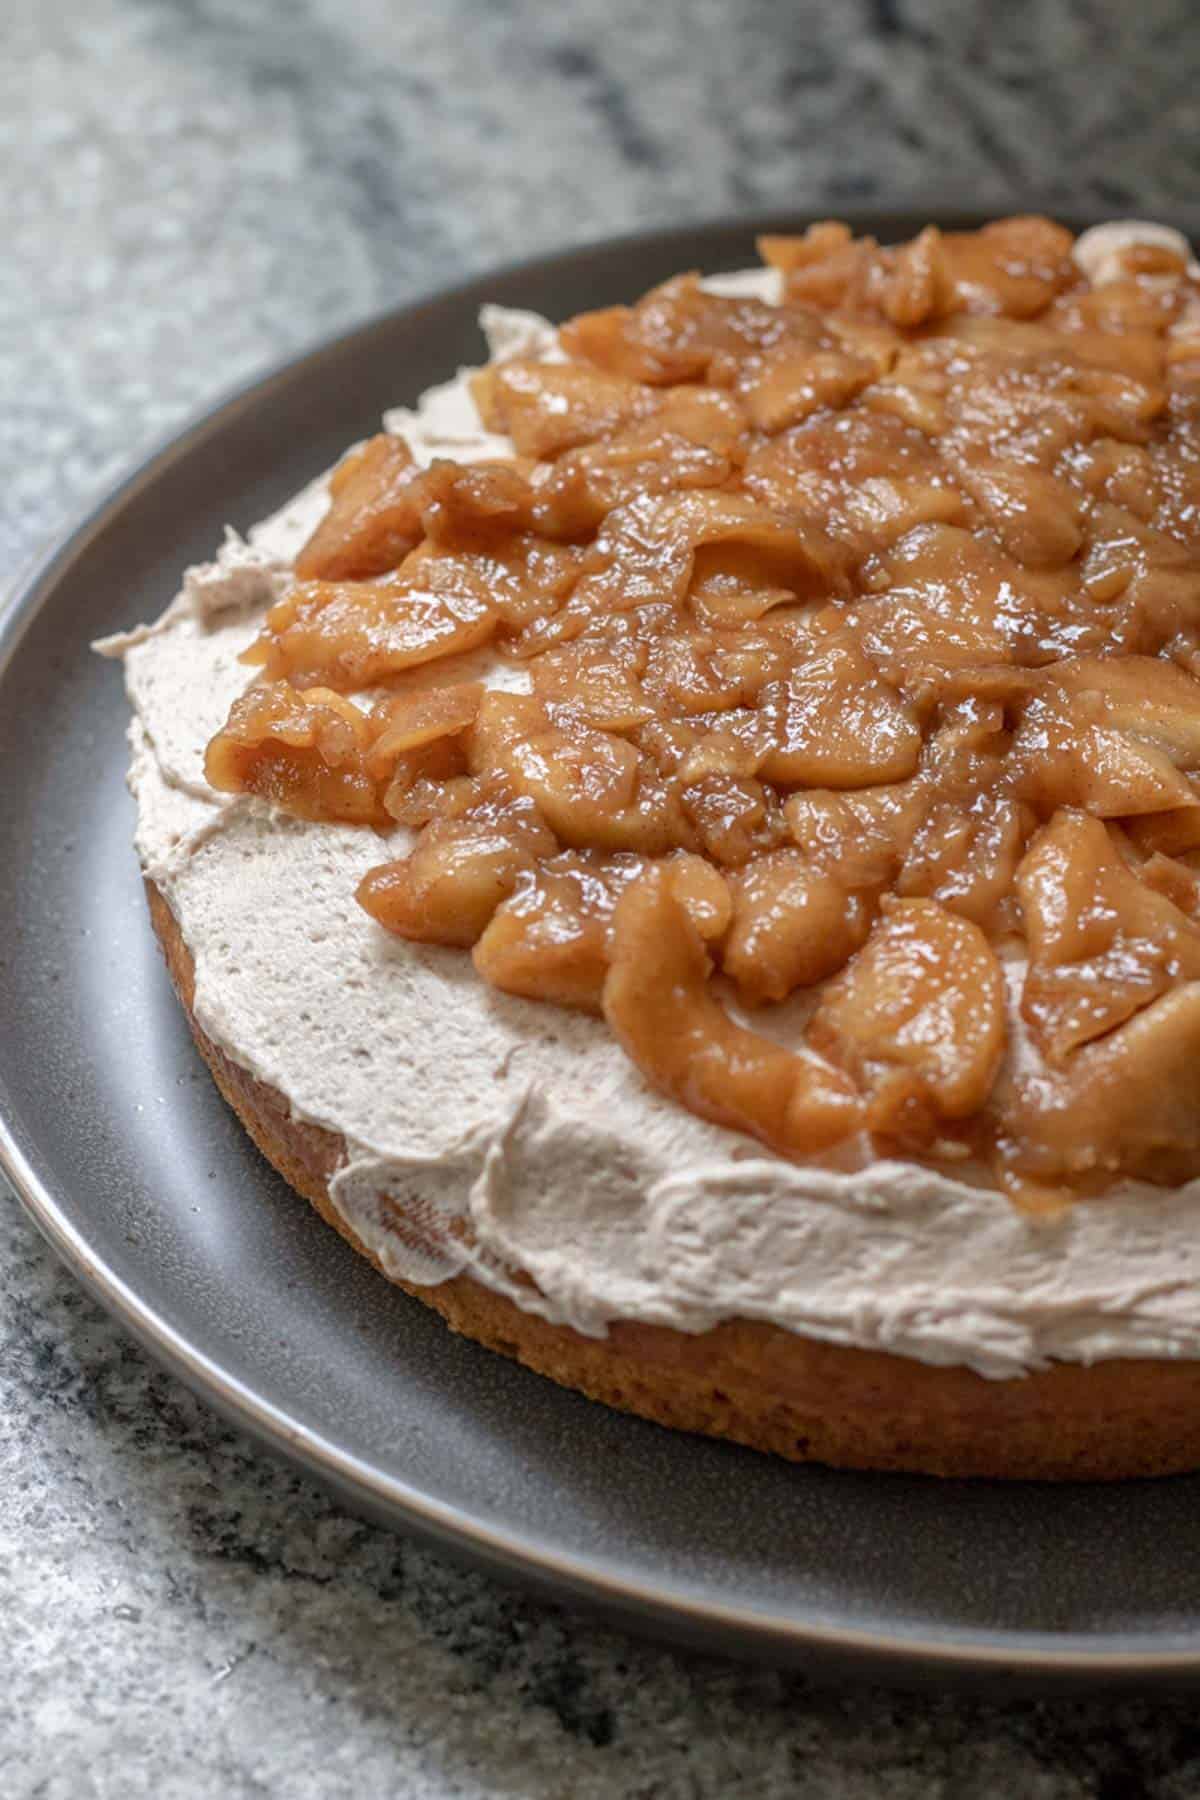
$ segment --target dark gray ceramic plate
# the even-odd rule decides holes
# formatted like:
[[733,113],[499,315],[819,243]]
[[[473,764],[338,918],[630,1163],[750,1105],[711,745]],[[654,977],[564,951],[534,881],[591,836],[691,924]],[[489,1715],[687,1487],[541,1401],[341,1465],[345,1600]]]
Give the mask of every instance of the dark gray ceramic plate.
[[[118,671],[88,654],[89,639],[159,612],[185,564],[209,556],[227,520],[243,527],[282,501],[395,404],[479,354],[476,309],[487,298],[560,315],[627,297],[682,267],[731,268],[753,260],[753,229],[729,224],[631,238],[503,273],[380,319],[297,360],[215,409],[144,465],[28,578],[0,626],[0,1157],[34,1219],[88,1286],[159,1357],[223,1411],[368,1511],[508,1574],[678,1639],[883,1678],[986,1679],[992,1686],[1180,1681],[1200,1673],[1200,1480],[1054,1490],[867,1477],[794,1467],[613,1414],[461,1340],[363,1264],[259,1159],[198,1062],[151,936],[130,841],[133,809],[124,789],[126,711]],[[855,220],[885,237],[908,236],[923,219],[898,213]]]

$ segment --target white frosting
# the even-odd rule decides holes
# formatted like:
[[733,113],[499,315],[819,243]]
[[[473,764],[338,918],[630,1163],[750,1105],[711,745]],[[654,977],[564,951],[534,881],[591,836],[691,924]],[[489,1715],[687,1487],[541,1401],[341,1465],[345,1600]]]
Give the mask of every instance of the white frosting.
[[[374,925],[353,899],[360,874],[403,845],[354,828],[296,822],[251,800],[215,796],[203,781],[203,747],[248,675],[236,659],[326,502],[321,481],[241,543],[231,537],[214,563],[188,572],[183,593],[157,624],[102,646],[125,657],[140,857],[173,907],[196,964],[195,1012],[202,1028],[240,1064],[287,1096],[295,1115],[344,1134],[348,1156],[330,1184],[337,1207],[392,1274],[428,1284],[465,1269],[527,1310],[598,1336],[618,1317],[658,1322],[696,1333],[730,1316],[765,1320],[832,1342],[873,1347],[1005,1378],[1059,1359],[1200,1355],[1200,1181],[1173,1193],[1136,1183],[1048,1222],[1023,1217],[997,1191],[902,1162],[877,1162],[851,1173],[791,1164],[651,1093],[601,1021],[499,994],[480,981],[465,954],[396,940]],[[461,376],[387,422],[406,433],[418,455],[482,456],[509,447],[479,430]],[[487,324],[496,354],[553,354],[553,328],[534,316],[489,309]],[[723,290],[775,295],[769,270],[722,278]],[[482,653],[466,665],[492,682],[523,677]]]
[[1114,221],[1095,226],[1080,234],[1073,248],[1072,257],[1094,286],[1121,278],[1124,273],[1121,262],[1122,254],[1134,244],[1146,244],[1174,251],[1182,257],[1191,273],[1200,273],[1200,266],[1195,262],[1188,238],[1173,228],[1147,221]]

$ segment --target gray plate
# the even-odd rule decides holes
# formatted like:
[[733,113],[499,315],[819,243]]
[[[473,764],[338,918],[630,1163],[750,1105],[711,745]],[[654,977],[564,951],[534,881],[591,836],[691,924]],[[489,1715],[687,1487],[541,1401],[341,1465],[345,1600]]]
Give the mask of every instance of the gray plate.
[[[1050,1489],[851,1475],[798,1467],[617,1416],[457,1338],[358,1259],[260,1160],[200,1066],[151,937],[132,849],[132,807],[123,787],[126,712],[118,672],[87,653],[90,638],[158,613],[184,565],[209,556],[227,520],[244,527],[282,501],[396,403],[480,354],[476,309],[487,298],[559,315],[624,298],[682,267],[731,268],[753,260],[751,228],[724,224],[624,240],[506,272],[380,319],[297,360],[218,407],[145,464],[29,577],[0,628],[0,757],[4,851],[0,879],[0,1156],[33,1218],[87,1285],[151,1350],[221,1410],[370,1512],[559,1596],[593,1601],[625,1621],[681,1639],[881,1678],[986,1679],[992,1687],[1181,1681],[1200,1673],[1200,1480]],[[922,218],[898,213],[853,221],[888,238],[911,234]]]

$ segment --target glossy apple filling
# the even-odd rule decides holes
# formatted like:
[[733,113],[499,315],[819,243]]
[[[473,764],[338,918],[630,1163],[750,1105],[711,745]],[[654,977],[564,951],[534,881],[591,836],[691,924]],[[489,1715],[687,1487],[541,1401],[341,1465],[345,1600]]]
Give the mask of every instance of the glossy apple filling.
[[[213,787],[255,794],[300,817],[354,823],[385,834],[358,899],[380,924],[404,937],[469,948],[482,978],[516,995],[600,1012],[649,1080],[694,1111],[800,1159],[867,1132],[882,1153],[952,1164],[982,1158],[1024,1205],[1054,1204],[1131,1175],[1175,1184],[1200,1172],[1200,291],[1173,248],[1133,243],[1095,287],[1075,264],[1071,234],[1042,219],[1016,219],[885,249],[831,224],[762,245],[785,284],[780,304],[716,295],[685,274],[627,307],[583,315],[561,328],[561,359],[519,358],[488,366],[473,383],[483,425],[512,440],[510,461],[418,467],[401,438],[381,436],[347,456],[331,479],[331,504],[247,658],[260,672],[207,750]],[[802,1043],[791,1049],[741,1020],[812,989]],[[461,679],[459,656],[487,645],[525,669],[527,693]],[[402,827],[403,854],[387,859],[387,834]]]

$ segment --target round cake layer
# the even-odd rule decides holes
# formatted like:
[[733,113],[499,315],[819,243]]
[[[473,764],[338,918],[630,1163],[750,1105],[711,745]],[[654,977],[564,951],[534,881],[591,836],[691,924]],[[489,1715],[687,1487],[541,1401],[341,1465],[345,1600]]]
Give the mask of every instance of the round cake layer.
[[[104,647],[126,658],[139,847],[156,923],[197,1040],[221,1089],[269,1159],[383,1274],[439,1311],[453,1327],[611,1405],[800,1459],[948,1474],[1081,1478],[1174,1472],[1200,1464],[1199,1181],[1174,1191],[1133,1181],[1049,1220],[1020,1215],[984,1176],[873,1157],[790,1164],[664,1100],[645,1085],[600,1022],[487,990],[459,951],[395,941],[352,905],[355,882],[379,849],[370,831],[288,818],[253,800],[216,794],[204,778],[203,748],[250,677],[238,658],[291,578],[290,563],[329,503],[324,479],[187,579],[164,618]],[[410,441],[419,461],[501,455],[509,446],[482,431],[463,376],[386,421]],[[487,310],[492,355],[557,356],[555,328],[529,315]],[[519,688],[526,672],[483,651],[461,659],[455,678]],[[801,1026],[790,1003],[773,1010],[770,1028],[786,1043]],[[771,278],[757,272],[719,285],[768,297]]]

